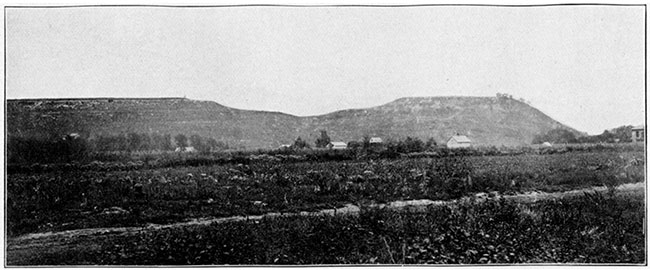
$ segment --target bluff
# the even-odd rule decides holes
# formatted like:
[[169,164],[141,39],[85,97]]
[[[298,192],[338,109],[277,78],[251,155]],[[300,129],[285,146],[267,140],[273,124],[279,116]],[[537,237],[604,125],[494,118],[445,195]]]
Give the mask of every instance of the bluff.
[[466,135],[477,145],[522,145],[530,143],[535,135],[557,128],[564,128],[575,133],[579,132],[562,124],[529,105],[514,99],[501,97],[409,97],[371,108],[343,110],[316,116],[300,117],[283,113],[235,109],[210,101],[200,101],[181,98],[105,98],[83,99],[21,99],[7,100],[7,132],[9,136],[32,137],[57,136],[68,133],[78,133],[87,138],[99,135],[135,132],[141,133],[182,134],[188,135],[197,134],[204,137],[211,137],[233,146],[250,149],[261,148],[275,148],[282,144],[290,144],[299,136],[311,143],[320,135],[319,130],[325,129],[333,141],[344,141],[359,140],[364,136],[377,136],[386,139],[400,139],[409,136],[425,140],[431,137],[440,142],[445,142],[449,137],[458,133]]

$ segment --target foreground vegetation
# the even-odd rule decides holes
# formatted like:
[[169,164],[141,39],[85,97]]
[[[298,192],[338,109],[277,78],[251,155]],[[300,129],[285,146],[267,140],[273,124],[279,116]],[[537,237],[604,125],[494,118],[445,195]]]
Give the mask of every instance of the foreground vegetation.
[[368,202],[386,202],[395,200],[416,199],[447,200],[474,193],[495,191],[505,193],[532,191],[558,191],[592,186],[613,185],[643,181],[645,160],[643,151],[625,151],[569,152],[550,155],[529,154],[498,156],[403,157],[398,159],[323,161],[296,160],[289,162],[270,156],[263,159],[249,159],[244,163],[200,166],[176,166],[146,169],[142,167],[101,170],[59,170],[40,172],[8,173],[6,210],[8,235],[13,236],[25,233],[111,226],[137,226],[149,223],[165,224],[185,220],[189,218],[252,215],[269,212],[289,212],[337,207],[347,203],[362,205]]
[[644,217],[644,196],[642,192],[619,194],[613,192],[594,193],[524,204],[512,200],[494,199],[483,202],[473,201],[443,206],[431,206],[423,212],[366,209],[358,215],[326,216],[281,217],[250,221],[144,231],[130,235],[120,235],[81,240],[93,244],[83,242],[70,249],[55,249],[25,257],[12,256],[11,244],[7,258],[9,265],[48,265],[71,264],[130,265],[243,264],[470,264],[497,263],[630,263],[641,264],[645,262]]

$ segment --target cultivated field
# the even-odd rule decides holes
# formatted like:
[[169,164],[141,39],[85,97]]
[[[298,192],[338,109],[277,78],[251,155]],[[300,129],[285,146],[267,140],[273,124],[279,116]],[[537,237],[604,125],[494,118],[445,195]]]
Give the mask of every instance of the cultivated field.
[[[252,159],[242,163],[202,166],[173,166],[147,169],[79,170],[10,173],[7,177],[7,232],[9,236],[8,264],[273,264],[444,263],[609,262],[644,263],[645,253],[643,228],[644,212],[644,194],[642,190],[631,192],[614,191],[618,184],[644,182],[645,161],[643,148],[621,150],[583,151],[543,155],[537,154],[490,156],[425,157],[311,162],[298,160],[291,162],[268,159]],[[193,219],[313,211],[341,207],[352,203],[363,210],[357,215],[285,215],[245,221],[165,228],[111,236],[96,235],[88,239],[74,238],[65,241],[92,241],[93,248],[68,250],[54,248],[38,251],[44,256],[22,256],[12,256],[12,245],[30,233],[109,227],[132,227],[183,222]],[[426,210],[413,212],[394,209],[376,209],[369,205],[402,200],[451,200],[483,193],[488,201],[463,200],[449,204],[429,206]],[[524,202],[493,198],[500,195],[533,192],[558,192],[593,187],[607,186],[606,191],[581,193],[575,196]]]

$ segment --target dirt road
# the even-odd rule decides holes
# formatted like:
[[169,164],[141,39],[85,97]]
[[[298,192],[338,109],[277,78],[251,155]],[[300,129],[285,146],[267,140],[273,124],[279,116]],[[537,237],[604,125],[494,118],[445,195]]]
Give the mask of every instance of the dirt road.
[[[184,222],[162,225],[154,224],[142,227],[93,228],[54,232],[28,234],[6,240],[6,265],[19,265],[28,264],[32,259],[44,256],[54,256],[62,252],[74,252],[80,250],[99,249],[102,239],[113,237],[119,235],[130,235],[139,233],[144,231],[187,226],[206,226],[214,223],[233,222],[247,220],[258,220],[265,217],[284,216],[319,215],[358,214],[361,209],[355,205],[349,204],[344,207],[335,209],[329,209],[313,212],[287,213],[268,213],[263,215],[249,216],[239,216],[222,218],[202,219],[197,219]],[[607,187],[596,187],[584,189],[553,193],[537,192],[528,192],[523,194],[496,196],[518,201],[527,202],[579,195],[591,191],[606,191]],[[457,203],[461,201],[471,200],[469,196],[458,200],[444,201],[420,200],[396,201],[385,204],[373,204],[366,207],[416,210],[423,209],[431,205],[441,205]],[[645,191],[645,182],[626,184],[617,187],[617,192],[640,192]],[[473,199],[479,201],[487,199],[495,194],[476,194]]]

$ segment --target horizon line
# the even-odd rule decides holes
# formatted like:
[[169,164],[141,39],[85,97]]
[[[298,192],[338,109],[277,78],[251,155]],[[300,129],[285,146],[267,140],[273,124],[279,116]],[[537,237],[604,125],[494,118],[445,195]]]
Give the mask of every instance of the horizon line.
[[648,4],[620,3],[605,3],[591,2],[577,3],[573,2],[571,3],[533,4],[475,4],[459,3],[455,4],[451,3],[441,4],[315,4],[311,5],[307,4],[236,4],[212,5],[185,5],[181,4],[177,5],[151,4],[150,5],[144,4],[86,4],[68,5],[64,4],[58,5],[9,5],[4,8],[91,8],[114,7],[147,7],[170,8],[226,8],[249,7],[271,7],[308,8],[313,7],[317,8],[340,7],[397,8],[422,7],[504,7],[508,8],[515,7],[529,8],[542,7],[581,6],[613,6],[620,7],[635,6],[644,7]]

